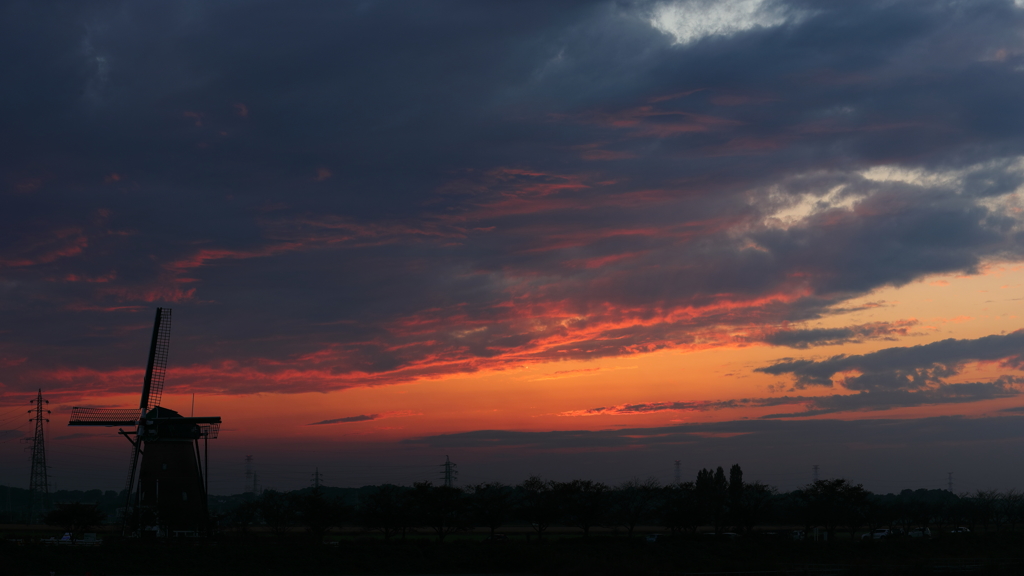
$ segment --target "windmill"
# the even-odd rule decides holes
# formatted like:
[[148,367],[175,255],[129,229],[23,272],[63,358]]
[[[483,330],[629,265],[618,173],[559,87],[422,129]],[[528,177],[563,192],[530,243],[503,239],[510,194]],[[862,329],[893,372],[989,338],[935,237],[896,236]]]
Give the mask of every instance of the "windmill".
[[[166,369],[171,323],[171,309],[157,308],[139,409],[101,409],[73,407],[69,426],[121,427],[118,432],[131,442],[132,450],[127,480],[123,530],[126,535],[156,535],[161,536],[205,533],[208,528],[208,440],[217,438],[221,421],[220,417],[183,417],[176,411],[160,406]],[[203,451],[198,445],[203,440]]]

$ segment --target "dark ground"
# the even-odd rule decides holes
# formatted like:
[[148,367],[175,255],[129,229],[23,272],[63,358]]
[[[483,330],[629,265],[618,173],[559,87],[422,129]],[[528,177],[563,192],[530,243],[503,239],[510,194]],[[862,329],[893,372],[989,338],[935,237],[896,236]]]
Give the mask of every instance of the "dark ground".
[[388,543],[376,538],[345,538],[333,545],[279,542],[269,537],[243,541],[142,543],[137,541],[104,543],[98,546],[70,546],[0,542],[0,572],[13,576],[57,574],[128,575],[316,575],[339,574],[437,574],[502,573],[568,575],[678,575],[692,573],[863,574],[928,574],[949,573],[1024,574],[1024,536],[1020,533],[991,533],[983,535],[945,536],[931,540],[802,542],[764,537],[727,541],[708,536],[683,537],[652,545],[640,538],[630,539],[614,536],[551,538],[541,542],[520,540],[488,544],[477,537],[452,537],[442,545],[425,538]]

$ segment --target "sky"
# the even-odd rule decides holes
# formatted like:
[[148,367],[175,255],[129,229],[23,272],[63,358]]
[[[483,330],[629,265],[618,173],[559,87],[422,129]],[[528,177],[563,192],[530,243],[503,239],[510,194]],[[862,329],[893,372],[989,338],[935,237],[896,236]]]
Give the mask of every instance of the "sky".
[[691,479],[699,468],[741,464],[747,477],[790,490],[820,477],[845,477],[874,491],[947,487],[951,471],[955,491],[1024,488],[1024,46],[1024,0],[811,0],[279,2],[221,0],[167,3],[10,1],[0,12],[0,484],[28,486],[29,403],[41,389],[51,411],[45,431],[51,478],[59,489],[122,488],[130,446],[111,429],[67,428],[71,406],[137,407],[155,308],[174,309],[164,405],[180,412],[223,417],[222,432],[210,445],[212,493],[242,492],[248,454],[263,488],[300,489],[318,469],[333,487],[437,480],[446,455],[459,465],[459,483],[588,478],[613,484],[637,478]]

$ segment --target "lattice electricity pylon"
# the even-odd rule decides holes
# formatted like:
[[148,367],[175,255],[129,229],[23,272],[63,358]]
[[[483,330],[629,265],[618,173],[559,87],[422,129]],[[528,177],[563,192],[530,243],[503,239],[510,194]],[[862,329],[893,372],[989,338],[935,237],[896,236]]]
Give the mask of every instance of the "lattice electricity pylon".
[[48,493],[49,489],[44,440],[44,422],[50,422],[43,413],[50,414],[50,410],[44,410],[43,405],[49,402],[42,398],[40,389],[36,398],[33,402],[36,407],[28,412],[36,414],[30,421],[35,421],[35,433],[33,438],[31,468],[29,487],[29,501],[28,522],[32,524],[37,520],[36,516],[44,513],[48,504]]
[[457,465],[451,462],[447,454],[445,463],[441,464],[443,485],[447,487],[453,487],[454,483],[458,476]]

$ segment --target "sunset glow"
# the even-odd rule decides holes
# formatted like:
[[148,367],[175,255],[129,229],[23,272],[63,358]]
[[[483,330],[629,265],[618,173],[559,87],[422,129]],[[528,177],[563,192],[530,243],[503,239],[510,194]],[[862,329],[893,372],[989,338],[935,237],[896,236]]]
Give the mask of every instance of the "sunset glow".
[[968,488],[1024,486],[1024,465],[994,456],[1024,449],[1024,8],[1008,0],[979,2],[971,11],[940,2],[814,3],[735,0],[730,2],[538,3],[452,6],[344,3],[292,11],[282,5],[76,5],[58,17],[28,6],[4,22],[5,70],[0,264],[0,483],[19,486],[27,475],[24,412],[39,388],[50,403],[50,461],[59,487],[119,489],[128,448],[113,429],[67,429],[71,406],[137,407],[155,307],[175,310],[164,406],[225,420],[214,450],[213,493],[241,492],[243,456],[253,454],[267,487],[303,487],[315,465],[337,486],[432,479],[448,454],[469,483],[495,479],[668,477],[674,459],[691,469],[742,462],[749,476],[788,488],[807,482],[814,463],[878,490],[942,485],[953,468]]

